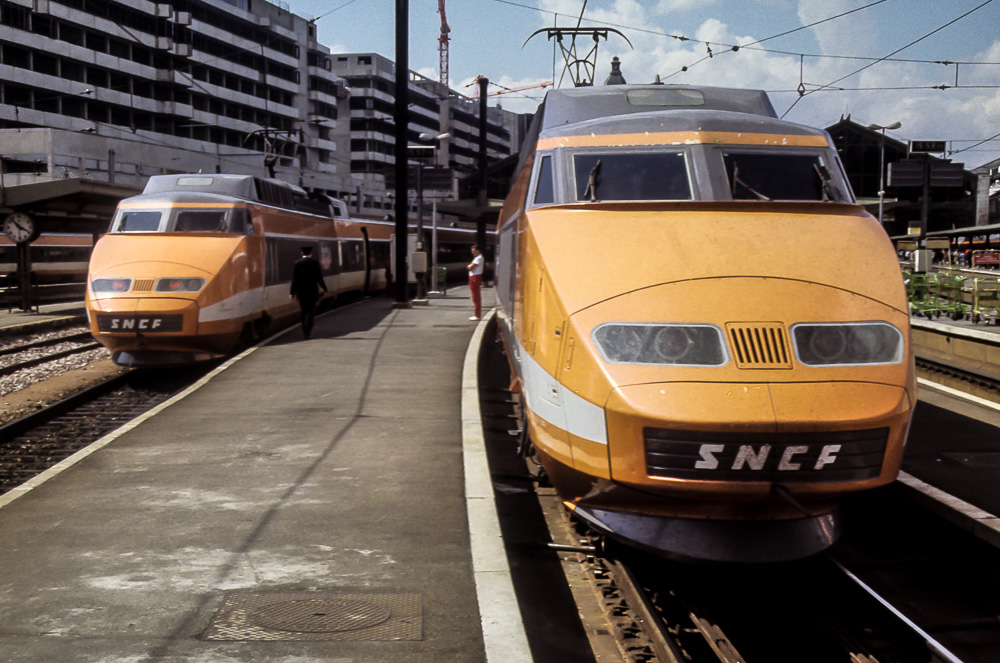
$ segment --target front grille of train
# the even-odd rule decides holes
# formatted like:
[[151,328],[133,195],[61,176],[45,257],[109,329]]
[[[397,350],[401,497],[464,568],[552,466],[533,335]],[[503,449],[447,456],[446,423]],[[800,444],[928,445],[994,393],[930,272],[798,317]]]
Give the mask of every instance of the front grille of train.
[[788,342],[788,336],[782,323],[762,323],[726,323],[726,329],[732,354],[739,368],[744,369],[792,369],[790,346]]
[[155,279],[138,279],[134,282],[133,289],[132,287],[133,292],[150,292],[153,290],[155,283]]
[[[875,478],[880,475],[889,433],[889,428],[850,431],[795,433],[759,433],[751,434],[683,431],[668,429],[646,428],[644,432],[645,456],[648,476],[676,479],[742,481],[767,481],[777,483],[856,481]],[[788,457],[782,470],[781,464],[787,453]],[[825,459],[835,458],[832,462],[821,462]]]

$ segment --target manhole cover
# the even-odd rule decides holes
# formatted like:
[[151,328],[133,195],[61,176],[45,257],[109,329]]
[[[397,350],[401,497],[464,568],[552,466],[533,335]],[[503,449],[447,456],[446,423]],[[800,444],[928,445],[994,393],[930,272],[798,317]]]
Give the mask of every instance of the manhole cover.
[[373,627],[389,620],[392,615],[387,608],[362,601],[304,600],[298,600],[270,604],[252,611],[248,615],[248,620],[260,627],[276,630],[305,633],[318,633],[348,631]]
[[237,591],[228,594],[203,637],[207,640],[319,641],[381,641],[422,640],[422,611],[420,594],[338,594],[307,592],[284,592],[262,593]]

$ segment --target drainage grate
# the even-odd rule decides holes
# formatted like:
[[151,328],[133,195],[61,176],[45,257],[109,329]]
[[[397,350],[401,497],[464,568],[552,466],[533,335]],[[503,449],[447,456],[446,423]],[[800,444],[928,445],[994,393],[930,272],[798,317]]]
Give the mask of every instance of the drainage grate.
[[284,593],[265,593],[233,592],[228,594],[205,634],[205,640],[329,641],[342,640],[365,641],[422,640],[422,610],[420,594],[354,594],[334,595],[311,592]]

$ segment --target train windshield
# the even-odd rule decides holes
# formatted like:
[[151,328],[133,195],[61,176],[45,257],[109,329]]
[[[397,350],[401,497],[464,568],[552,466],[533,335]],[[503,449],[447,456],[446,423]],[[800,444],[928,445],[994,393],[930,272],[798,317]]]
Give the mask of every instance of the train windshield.
[[728,152],[723,154],[731,194],[734,200],[763,200],[852,202],[848,194],[835,182],[820,155],[785,154],[752,152],[742,153]]
[[156,232],[159,228],[159,226],[163,213],[159,211],[133,211],[129,212],[120,212],[111,232]]
[[647,153],[626,152],[609,153],[583,153],[574,155],[574,167],[576,182],[576,199],[580,201],[598,201],[691,200],[692,194],[685,157],[682,152]]
[[252,223],[247,209],[236,208],[224,209],[190,209],[177,208],[166,210],[120,211],[112,226],[111,232],[139,232],[220,233],[252,234]]

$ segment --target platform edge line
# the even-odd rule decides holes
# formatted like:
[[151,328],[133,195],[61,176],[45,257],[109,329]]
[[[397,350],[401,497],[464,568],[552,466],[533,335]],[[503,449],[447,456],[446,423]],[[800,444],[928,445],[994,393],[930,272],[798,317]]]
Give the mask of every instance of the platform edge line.
[[973,394],[969,394],[954,388],[933,381],[925,378],[917,378],[918,385],[947,394],[953,397],[985,407],[989,409],[1000,411],[1000,404],[980,397]]
[[1000,548],[1000,518],[940,489],[935,487],[904,471],[900,471],[897,481],[917,494],[931,511],[994,547]]
[[492,663],[533,660],[528,643],[507,560],[497,513],[486,455],[479,402],[478,377],[478,358],[486,326],[496,314],[495,308],[480,321],[467,348],[463,367],[461,408],[463,460],[465,472],[466,499],[474,577],[487,661]]

